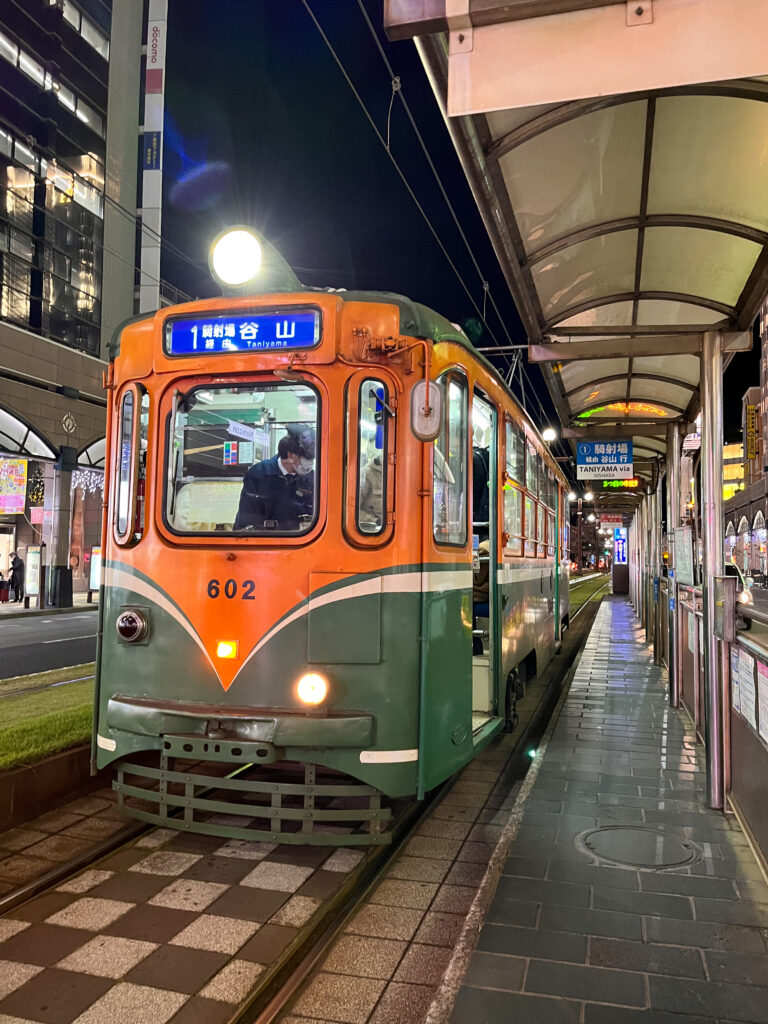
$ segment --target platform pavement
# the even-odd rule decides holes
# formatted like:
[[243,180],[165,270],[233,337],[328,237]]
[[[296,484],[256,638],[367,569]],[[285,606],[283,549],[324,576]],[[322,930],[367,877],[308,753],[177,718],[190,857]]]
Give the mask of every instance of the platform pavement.
[[[735,818],[705,808],[704,758],[688,718],[668,706],[664,670],[656,667],[627,599],[605,597],[537,775],[451,1015],[451,1024],[528,1024],[710,1024],[714,1021],[768,1022],[768,886]],[[624,865],[594,856],[584,844],[590,830],[625,826],[611,835],[623,844],[610,850]],[[666,862],[694,857],[684,868],[638,868],[643,843],[650,840]]]
[[[0,603],[0,619],[9,619],[32,616],[47,616],[66,613],[94,611],[98,609],[98,595],[94,593],[94,599],[92,603],[87,602],[87,593],[75,593],[73,597],[73,607],[46,607],[42,609],[36,607],[24,608],[23,603],[10,602]],[[30,598],[30,606],[35,599]]]

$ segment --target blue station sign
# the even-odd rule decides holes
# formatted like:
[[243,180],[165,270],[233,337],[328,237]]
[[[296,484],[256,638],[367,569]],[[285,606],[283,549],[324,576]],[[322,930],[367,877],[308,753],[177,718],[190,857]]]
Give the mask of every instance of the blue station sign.
[[607,479],[629,479],[633,477],[633,445],[631,440],[603,440],[601,441],[579,441],[577,447],[577,478],[582,479],[596,478]]
[[295,311],[219,315],[203,318],[185,318],[171,321],[167,327],[166,350],[169,355],[184,356],[207,354],[235,353],[306,348],[316,345],[320,338],[320,311],[303,309]]
[[614,529],[614,564],[627,564],[627,530],[623,527]]

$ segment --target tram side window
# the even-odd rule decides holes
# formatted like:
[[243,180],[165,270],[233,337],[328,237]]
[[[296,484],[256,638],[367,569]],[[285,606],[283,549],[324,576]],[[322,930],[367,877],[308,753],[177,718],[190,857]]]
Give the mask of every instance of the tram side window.
[[317,520],[319,504],[316,452],[319,448],[320,395],[310,385],[295,383],[275,384],[253,383],[203,384],[191,388],[177,403],[170,426],[167,461],[168,467],[165,513],[168,526],[179,534],[191,535],[228,533],[247,538],[257,536],[294,536],[309,531]]
[[552,513],[548,513],[547,520],[548,538],[547,551],[548,557],[554,557],[555,553],[556,536],[555,521],[555,517]]
[[365,380],[361,383],[359,395],[357,528],[364,534],[373,535],[381,533],[386,525],[386,460],[388,419],[386,407],[387,398],[384,384],[377,380]]
[[504,532],[507,537],[505,553],[509,555],[521,555],[523,542],[523,521],[522,517],[523,505],[522,492],[510,482],[504,484]]
[[537,527],[538,557],[545,557],[546,553],[546,510],[542,503],[537,506]]
[[133,458],[136,408],[134,391],[129,390],[122,397],[119,417],[118,464],[115,501],[116,513],[115,529],[118,539],[124,542],[128,539],[129,528],[132,515],[132,496],[135,467]]
[[444,377],[441,382],[443,391],[443,422],[441,431],[434,444],[433,453],[433,533],[436,543],[463,546],[467,540],[467,516],[466,493],[468,437],[467,432],[467,388],[461,381],[453,377]]
[[509,418],[506,422],[506,473],[520,485],[525,486],[525,437],[523,431]]
[[538,458],[534,447],[529,441],[527,444],[526,473],[526,487],[534,496],[538,496]]
[[536,503],[530,496],[525,495],[525,541],[524,552],[526,556],[535,557],[536,553]]
[[145,490],[148,431],[149,397],[146,389],[139,385],[130,388],[122,395],[118,421],[118,461],[115,490],[115,535],[121,545],[139,540],[143,534],[145,523]]

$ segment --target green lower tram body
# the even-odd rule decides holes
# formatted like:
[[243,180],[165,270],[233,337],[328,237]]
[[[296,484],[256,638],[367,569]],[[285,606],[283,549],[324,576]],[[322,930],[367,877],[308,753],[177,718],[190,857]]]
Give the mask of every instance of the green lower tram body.
[[[119,584],[103,587],[93,740],[93,767],[117,766],[116,791],[127,815],[170,827],[243,839],[343,845],[388,842],[389,809],[380,798],[420,797],[466,764],[503,727],[509,679],[521,662],[539,671],[555,653],[557,604],[560,622],[567,622],[567,573],[560,577],[566,600],[558,602],[551,567],[528,571],[497,588],[490,658],[494,667],[480,707],[473,686],[471,573],[465,568],[351,578],[322,601],[309,600],[260,646],[225,693],[182,610],[148,578],[123,564]],[[295,697],[296,680],[307,671],[321,672],[329,681],[329,699],[320,709],[307,711]],[[150,623],[148,634],[138,645],[119,641],[113,623],[125,608],[140,608]],[[345,596],[345,589],[365,578],[370,592]]]

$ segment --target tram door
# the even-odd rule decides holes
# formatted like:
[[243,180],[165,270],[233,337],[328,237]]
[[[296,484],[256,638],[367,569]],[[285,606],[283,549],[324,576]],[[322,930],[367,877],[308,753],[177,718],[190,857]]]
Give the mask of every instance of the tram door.
[[497,411],[479,392],[474,391],[472,407],[473,476],[472,481],[473,560],[473,733],[481,728],[483,724],[496,715],[496,701],[494,681],[494,625],[496,618],[494,611],[497,523]]

